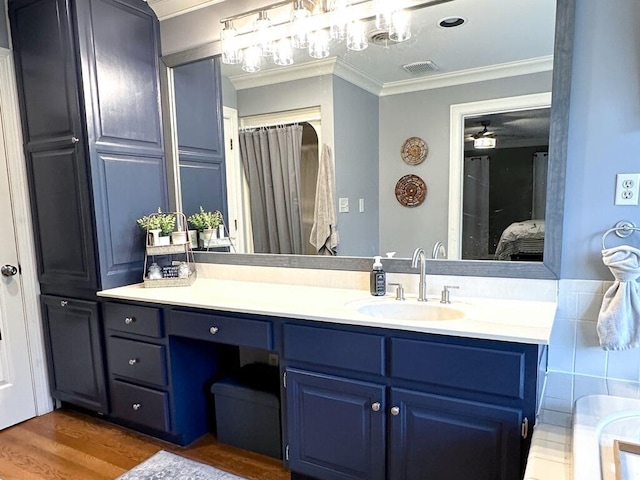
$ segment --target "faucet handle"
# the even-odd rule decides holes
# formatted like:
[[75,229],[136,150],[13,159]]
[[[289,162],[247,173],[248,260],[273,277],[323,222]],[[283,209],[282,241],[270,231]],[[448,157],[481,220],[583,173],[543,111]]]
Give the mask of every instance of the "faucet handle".
[[450,298],[450,294],[449,290],[452,289],[459,289],[459,286],[457,286],[445,285],[441,293],[441,298],[440,303],[445,304],[449,304],[451,303]]
[[396,300],[405,300],[404,293],[404,289],[401,283],[391,282],[389,282],[388,285],[392,285],[397,287],[396,290]]

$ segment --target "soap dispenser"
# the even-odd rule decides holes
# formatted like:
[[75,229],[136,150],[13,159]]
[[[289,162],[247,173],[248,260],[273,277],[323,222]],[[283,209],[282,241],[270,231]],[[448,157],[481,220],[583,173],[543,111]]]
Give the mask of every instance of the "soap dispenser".
[[372,269],[370,276],[370,291],[371,295],[376,296],[384,296],[386,293],[386,275],[383,269],[381,261],[382,256],[374,256],[374,261]]

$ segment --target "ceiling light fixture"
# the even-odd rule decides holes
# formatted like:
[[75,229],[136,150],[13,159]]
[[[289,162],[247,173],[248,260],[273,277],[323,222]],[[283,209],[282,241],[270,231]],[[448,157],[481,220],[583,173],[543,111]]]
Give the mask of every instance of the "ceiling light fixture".
[[[411,19],[409,10],[399,9],[397,0],[365,0],[352,5],[352,0],[281,0],[275,3],[221,20],[224,25],[221,33],[222,53],[222,63],[227,64],[242,64],[242,69],[247,72],[256,72],[260,70],[260,62],[256,55],[267,57],[272,56],[275,64],[281,66],[291,65],[293,61],[292,48],[306,49],[312,58],[322,59],[330,55],[331,41],[341,42],[346,40],[346,49],[353,51],[362,51],[368,47],[368,34],[365,21],[373,18],[374,11],[376,27],[393,43],[403,42],[411,37]],[[268,10],[286,6],[291,5],[292,11],[288,22],[276,24],[280,33],[285,32],[285,40],[278,39],[274,34],[274,27],[267,14]],[[236,31],[231,21],[258,14],[253,26],[250,36],[244,37]]]
[[487,127],[490,125],[490,121],[481,121],[481,125],[484,127],[482,131],[479,132],[473,136],[474,140],[474,149],[491,149],[496,148],[496,139],[492,136],[493,134],[489,132]]

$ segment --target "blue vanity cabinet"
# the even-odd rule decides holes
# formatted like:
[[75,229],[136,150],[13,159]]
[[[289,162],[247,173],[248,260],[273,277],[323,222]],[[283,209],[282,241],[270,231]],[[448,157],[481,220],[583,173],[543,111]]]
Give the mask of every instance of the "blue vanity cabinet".
[[321,326],[315,323],[296,324],[292,322],[283,325],[283,344],[286,381],[288,462],[292,472],[320,480],[346,479],[441,480],[469,478],[481,480],[518,480],[522,475],[529,442],[528,422],[535,417],[537,397],[538,346],[513,343],[337,325]]
[[100,413],[108,413],[108,402],[103,355],[102,336],[98,302],[85,301],[50,295],[41,295],[41,302],[43,317],[43,328],[49,374],[50,389],[53,397]]
[[384,404],[385,392],[384,385],[289,368],[286,372],[288,421],[289,466],[292,471],[320,479],[342,479],[385,480],[385,445],[386,441]]
[[423,479],[435,479],[514,480],[520,477],[520,463],[521,449],[520,426],[523,417],[521,409],[502,406],[409,390],[392,388],[389,401],[390,409],[389,428],[390,432],[389,457],[389,478],[396,480]]

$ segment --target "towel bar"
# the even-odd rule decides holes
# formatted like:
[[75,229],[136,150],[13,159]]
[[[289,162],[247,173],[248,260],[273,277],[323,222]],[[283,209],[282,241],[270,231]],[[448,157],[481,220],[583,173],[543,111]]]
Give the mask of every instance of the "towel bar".
[[615,233],[618,237],[622,238],[626,238],[630,236],[634,231],[640,231],[640,228],[636,226],[633,222],[624,220],[626,221],[620,221],[612,228],[608,230],[603,234],[602,239],[602,249],[605,250],[606,249],[605,242],[606,237],[611,233]]

